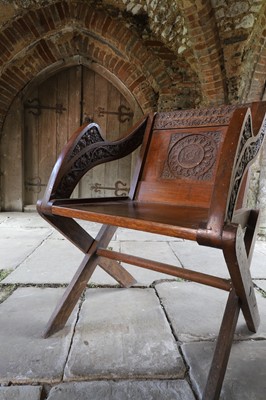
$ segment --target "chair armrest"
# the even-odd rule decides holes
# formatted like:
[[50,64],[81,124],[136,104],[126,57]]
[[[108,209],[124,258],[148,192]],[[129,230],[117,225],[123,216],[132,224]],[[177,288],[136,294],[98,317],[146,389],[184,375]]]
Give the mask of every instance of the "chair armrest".
[[100,128],[97,124],[93,123],[80,127],[72,136],[68,143],[66,144],[58,158],[50,177],[43,200],[39,201],[37,207],[39,212],[46,212],[50,209],[49,202],[55,199],[69,198],[78,183],[85,173],[95,166],[124,157],[132,152],[141,145],[144,135],[148,116],[146,116],[135,125],[127,136],[120,140],[111,142],[103,139]]

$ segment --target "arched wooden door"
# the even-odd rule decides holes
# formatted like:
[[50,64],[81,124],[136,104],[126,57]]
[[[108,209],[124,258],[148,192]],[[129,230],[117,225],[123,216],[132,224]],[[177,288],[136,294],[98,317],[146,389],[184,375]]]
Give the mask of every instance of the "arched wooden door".
[[[24,205],[36,204],[37,199],[42,197],[54,164],[63,146],[76,129],[87,120],[91,119],[100,125],[104,137],[109,140],[116,140],[124,136],[127,131],[140,117],[142,113],[138,105],[133,99],[129,103],[119,90],[108,80],[101,75],[92,70],[82,66],[75,66],[54,75],[31,92],[24,104],[25,111],[24,116],[25,125],[24,146],[24,176],[25,180]],[[98,197],[114,195],[120,196],[127,194],[130,182],[132,165],[132,157],[128,156],[127,158],[110,163],[104,166],[99,166],[85,176],[76,190],[75,195],[81,197]]]

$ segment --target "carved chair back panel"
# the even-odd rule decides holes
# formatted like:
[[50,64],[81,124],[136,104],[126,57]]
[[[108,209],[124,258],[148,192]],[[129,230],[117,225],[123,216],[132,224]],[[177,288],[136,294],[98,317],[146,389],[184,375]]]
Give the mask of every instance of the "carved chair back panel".
[[226,127],[221,126],[209,127],[204,127],[196,128],[192,127],[185,129],[171,129],[163,130],[155,129],[152,133],[149,148],[145,162],[145,166],[138,185],[136,199],[142,201],[148,201],[191,206],[195,205],[208,208],[211,199],[218,161],[222,144],[226,131]]

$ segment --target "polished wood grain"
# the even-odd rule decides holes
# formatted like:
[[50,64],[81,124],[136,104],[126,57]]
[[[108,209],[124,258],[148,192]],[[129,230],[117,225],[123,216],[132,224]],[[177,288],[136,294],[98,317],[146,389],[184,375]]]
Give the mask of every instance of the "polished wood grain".
[[180,237],[191,240],[196,240],[197,231],[202,221],[207,221],[208,215],[208,210],[203,208],[177,207],[166,204],[152,203],[144,203],[137,201],[132,201],[126,200],[103,202],[98,202],[71,204],[64,204],[63,202],[59,205],[52,206],[53,215],[63,216],[72,218],[87,219],[91,221],[139,230],[144,230],[148,232],[162,234],[170,236]]
[[116,260],[143,268],[149,269],[154,271],[159,272],[173,276],[203,284],[221,289],[226,291],[230,291],[232,287],[230,281],[210,275],[202,273],[196,272],[187,268],[183,268],[159,262],[138,257],[131,255],[113,251],[101,248],[97,248],[97,255],[110,259]]
[[205,388],[203,393],[202,400],[219,400],[221,390],[232,345],[235,331],[239,315],[240,309],[240,304],[239,297],[236,295],[235,290],[231,290],[229,294],[225,310],[220,329],[217,340],[214,354],[210,370]]

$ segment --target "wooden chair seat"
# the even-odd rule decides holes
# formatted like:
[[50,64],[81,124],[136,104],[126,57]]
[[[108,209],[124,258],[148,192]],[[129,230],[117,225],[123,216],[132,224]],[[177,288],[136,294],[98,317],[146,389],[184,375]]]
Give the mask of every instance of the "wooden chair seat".
[[167,204],[155,203],[145,203],[124,198],[120,200],[102,201],[94,201],[86,202],[74,200],[72,205],[70,201],[60,201],[53,204],[52,209],[53,215],[58,215],[68,217],[71,213],[71,217],[115,226],[138,230],[181,238],[185,239],[196,240],[197,232],[201,224],[206,224],[208,217],[208,209],[196,207],[176,206]]
[[[103,139],[99,126],[93,123],[78,129],[64,148],[55,165],[43,199],[38,201],[37,208],[41,216],[51,224],[84,253],[84,258],[48,323],[44,335],[46,337],[61,329],[65,324],[98,264],[123,286],[128,287],[134,284],[136,280],[122,267],[120,261],[214,287],[229,292],[228,298],[210,370],[202,399],[215,400],[219,398],[240,310],[242,310],[247,326],[251,331],[256,332],[259,324],[259,316],[255,294],[250,272],[250,267],[258,226],[259,211],[245,208],[245,200],[249,167],[257,155],[263,141],[266,129],[265,115],[266,102],[245,105],[220,107],[201,110],[189,110],[150,114],[137,123],[125,138],[115,142],[108,142]],[[147,259],[134,255],[122,254],[106,248],[118,227],[133,229],[197,241],[199,245],[221,249],[230,275],[229,280]],[[90,169],[100,164],[121,158],[133,152],[139,146],[140,150],[128,197],[116,197],[97,199],[79,199],[70,197],[80,179]],[[79,219],[96,222],[103,224],[95,239],[78,223]]]

